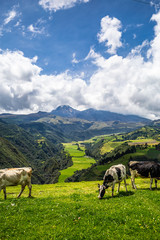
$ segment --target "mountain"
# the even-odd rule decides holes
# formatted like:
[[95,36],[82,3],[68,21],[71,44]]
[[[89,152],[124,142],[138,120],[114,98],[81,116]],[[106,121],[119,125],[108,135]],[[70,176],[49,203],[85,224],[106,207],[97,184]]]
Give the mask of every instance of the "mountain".
[[64,106],[60,106],[55,109],[56,110],[51,111],[51,114],[58,116],[72,118],[77,118],[77,116],[80,111],[79,111],[75,109],[74,109],[68,105],[62,105]]
[[77,118],[86,120],[91,121],[97,121],[104,122],[111,121],[130,122],[142,122],[146,123],[150,122],[150,120],[139,116],[133,115],[125,115],[103,110],[98,110],[91,108],[83,111],[79,111],[67,105],[62,105],[64,106],[60,106],[54,110],[49,113],[58,116],[72,118]]
[[125,115],[103,110],[98,110],[91,108],[86,110],[80,111],[73,108],[68,105],[63,105],[58,107],[50,112],[44,112],[40,111],[37,113],[32,113],[27,115],[5,114],[0,114],[0,118],[10,123],[21,124],[25,123],[34,122],[42,118],[52,118],[55,116],[59,116],[63,118],[76,118],[85,120],[90,121],[99,122],[118,121],[126,123],[132,122],[135,123],[147,123],[151,122],[149,119],[145,118],[135,115]]
[[88,139],[96,135],[100,135],[132,131],[145,125],[151,122],[150,120],[136,116],[128,115],[124,115],[101,110],[89,109],[83,111],[79,111],[74,109],[67,105],[62,105],[64,106],[60,106],[51,112],[42,112],[34,113],[26,115],[2,114],[0,115],[0,119],[4,121],[9,124],[14,124],[19,126],[27,132],[33,135],[36,140],[38,135],[38,137],[43,137],[47,139],[54,144],[63,142],[76,141]]

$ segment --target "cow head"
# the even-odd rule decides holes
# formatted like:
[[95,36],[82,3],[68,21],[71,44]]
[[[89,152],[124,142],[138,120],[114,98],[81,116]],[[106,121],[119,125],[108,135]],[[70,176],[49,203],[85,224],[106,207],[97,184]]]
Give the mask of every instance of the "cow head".
[[98,198],[101,199],[102,199],[103,195],[104,197],[106,186],[102,184],[103,185],[98,184],[99,191],[99,195]]

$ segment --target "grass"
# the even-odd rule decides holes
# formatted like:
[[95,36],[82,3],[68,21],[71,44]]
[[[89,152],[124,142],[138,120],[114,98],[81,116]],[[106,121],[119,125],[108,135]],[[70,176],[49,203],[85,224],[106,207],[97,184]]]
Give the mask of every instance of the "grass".
[[[160,189],[151,191],[149,189],[149,179],[136,178],[137,191],[132,189],[130,179],[127,179],[128,188],[128,192],[125,192],[125,188],[123,182],[121,185],[120,194],[116,193],[117,185],[115,189],[115,196],[111,199],[111,188],[107,189],[105,196],[102,200],[98,200],[98,194],[97,181],[73,183],[64,183],[65,178],[72,175],[74,171],[89,167],[94,160],[85,156],[84,149],[80,146],[82,151],[77,150],[77,145],[74,143],[65,145],[66,150],[69,151],[73,158],[73,166],[65,170],[61,171],[60,181],[56,184],[40,185],[33,185],[33,198],[27,198],[28,194],[27,188],[20,199],[16,199],[21,187],[7,187],[7,200],[3,200],[3,193],[0,194],[0,240],[34,240],[39,239],[50,240],[79,240],[83,239],[90,240],[124,240],[128,239],[133,240],[158,240],[160,237]],[[131,154],[127,154],[113,163],[115,164],[121,163],[126,164]],[[101,171],[106,169],[105,165],[97,166],[96,171]],[[158,154],[151,149],[149,155]],[[102,184],[102,180],[98,183]]]
[[27,198],[28,190],[26,190],[20,199],[15,198],[19,191],[19,187],[11,187],[7,189],[8,194],[7,201],[3,200],[3,194],[0,195],[0,240],[44,239],[72,240],[77,239],[97,240],[104,239],[113,239],[117,240],[121,239],[156,240],[160,238],[160,189],[151,191],[149,189],[149,179],[136,179],[137,191],[131,189],[130,179],[127,179],[128,187],[128,191],[126,194],[123,182],[121,185],[120,194],[115,191],[115,195],[112,199],[110,187],[102,200],[98,199],[97,182],[63,183],[44,185],[33,185],[33,198]]
[[110,141],[105,143],[104,143],[103,147],[101,149],[101,155],[105,154],[105,153],[109,152],[123,143],[124,142],[114,142]]
[[72,157],[73,165],[70,167],[66,169],[60,171],[61,174],[58,181],[60,182],[64,182],[66,178],[67,178],[73,175],[76,170],[86,169],[86,168],[90,167],[92,163],[95,163],[95,160],[92,158],[85,156],[85,154],[84,147],[80,146],[80,148],[81,150],[76,149],[78,148],[77,146],[74,142],[72,143],[68,143],[64,144],[65,148],[66,151],[69,152]]

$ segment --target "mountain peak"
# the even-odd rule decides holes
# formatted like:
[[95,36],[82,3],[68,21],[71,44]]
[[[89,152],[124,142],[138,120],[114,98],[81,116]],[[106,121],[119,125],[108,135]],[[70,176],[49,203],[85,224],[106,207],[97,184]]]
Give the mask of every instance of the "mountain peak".
[[62,106],[58,106],[55,110],[56,111],[72,111],[76,109],[74,109],[68,105],[60,105]]
[[74,118],[79,111],[73,108],[68,105],[60,105],[62,106],[58,106],[56,109],[51,112],[51,114],[57,115],[63,117],[67,117]]

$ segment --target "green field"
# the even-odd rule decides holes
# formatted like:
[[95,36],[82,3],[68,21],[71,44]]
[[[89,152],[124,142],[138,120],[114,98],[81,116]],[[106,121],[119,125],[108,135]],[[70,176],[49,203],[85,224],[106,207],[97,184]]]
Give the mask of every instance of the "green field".
[[[64,145],[65,149],[72,157],[73,165],[70,167],[66,169],[60,171],[61,174],[58,181],[60,182],[64,182],[67,178],[72,176],[76,170],[79,170],[88,168],[92,165],[91,164],[95,163],[95,159],[85,156],[85,149],[82,141],[78,142],[65,143]],[[129,161],[130,157],[140,156],[141,155],[145,155],[152,159],[156,159],[154,158],[160,159],[160,152],[156,150],[154,145],[158,142],[153,139],[149,138],[139,138],[136,140],[129,140],[124,142],[128,142],[131,145],[143,145],[148,142],[148,148],[137,149],[136,153],[128,154],[127,154],[120,158],[114,161],[114,163],[110,162],[103,165],[99,165],[92,169],[92,173],[98,176],[112,165],[121,163],[127,166]],[[84,142],[96,143],[102,139],[104,139],[104,141],[103,145],[101,149],[101,154],[103,154],[110,151],[124,143],[122,140],[122,136],[123,135],[120,134],[116,135],[110,135],[96,136]],[[88,179],[91,180],[96,180],[91,176],[87,175]],[[78,150],[78,149],[78,144],[80,148],[80,150]],[[84,180],[82,177],[82,181]]]
[[64,144],[65,148],[66,151],[69,152],[72,157],[73,165],[70,167],[66,169],[60,171],[61,174],[59,178],[59,182],[64,182],[66,178],[72,176],[76,170],[86,169],[86,168],[90,167],[92,163],[95,163],[95,160],[92,158],[85,156],[85,151],[84,147],[80,146],[80,150],[77,150],[77,147],[76,143],[72,142],[74,143],[68,143]]
[[[61,171],[61,175],[58,183],[45,185],[33,185],[32,192],[33,198],[27,198],[28,194],[28,189],[25,190],[20,199],[16,198],[20,190],[20,186],[7,188],[7,200],[3,200],[3,193],[0,194],[0,240],[36,240],[40,239],[47,240],[79,240],[83,239],[90,240],[136,240],[156,240],[160,239],[160,183],[158,183],[159,190],[149,191],[149,179],[136,178],[137,191],[131,188],[131,181],[128,177],[127,182],[128,193],[126,192],[123,182],[121,185],[120,194],[117,193],[117,185],[115,188],[115,196],[111,199],[111,188],[107,189],[106,193],[101,201],[98,198],[98,183],[102,184],[102,180],[100,181],[75,182],[65,183],[64,180],[78,170],[90,167],[96,160],[86,157],[83,145],[79,145],[81,150],[78,150],[77,143],[66,143],[64,149],[71,154],[74,165],[67,169]],[[137,151],[134,155],[146,153],[155,158],[160,153],[151,147]],[[129,159],[132,154],[127,154],[114,161],[115,164],[122,163],[127,165]],[[99,173],[114,164],[110,162],[109,164],[96,166],[93,170]],[[113,147],[120,143],[112,142],[108,143]],[[98,141],[96,138],[91,141]]]
[[7,190],[8,193],[7,200],[3,200],[3,193],[0,194],[0,239],[5,240],[42,239],[46,240],[50,239],[65,240],[78,240],[82,239],[91,240],[106,240],[111,239],[120,240],[124,239],[153,240],[158,240],[160,237],[160,189],[151,191],[149,189],[149,179],[136,179],[137,191],[131,189],[130,179],[127,179],[128,186],[128,191],[126,194],[123,182],[121,185],[120,193],[118,195],[116,186],[115,196],[111,199],[111,189],[108,189],[102,201],[98,199],[97,182],[63,183],[44,185],[33,185],[33,198],[27,198],[28,192],[27,188],[20,199],[16,198],[21,187],[8,187]]

